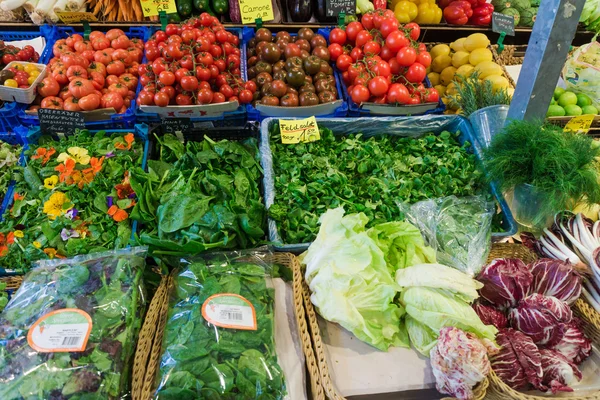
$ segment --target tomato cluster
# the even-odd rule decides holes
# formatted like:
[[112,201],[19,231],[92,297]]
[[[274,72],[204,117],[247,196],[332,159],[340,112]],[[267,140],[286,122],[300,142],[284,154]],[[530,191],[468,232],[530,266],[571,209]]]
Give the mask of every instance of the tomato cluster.
[[16,61],[23,61],[38,62],[39,58],[39,54],[35,51],[33,47],[29,45],[24,46],[23,48],[19,48],[15,46],[11,45],[5,45],[4,41],[0,41],[0,69],[2,69],[11,62]]
[[350,97],[356,103],[371,102],[387,104],[419,104],[425,102],[439,102],[439,94],[435,88],[427,88],[423,85],[431,59],[425,45],[417,42],[420,34],[420,27],[415,22],[400,26],[392,10],[378,10],[363,15],[360,22],[356,21],[349,23],[345,29],[335,28],[331,31],[329,39],[330,43],[329,48],[331,58],[342,73],[342,78],[347,86]]
[[226,30],[216,17],[203,13],[199,18],[193,19],[182,25],[169,24],[164,31],[158,30],[145,45],[145,53],[148,63],[140,65],[140,81],[143,87],[137,98],[138,105],[154,105],[159,106],[222,103],[228,101],[250,102],[256,89],[255,85],[245,85],[240,74],[240,57],[239,38]]
[[65,39],[57,40],[53,47],[53,57],[48,64],[49,74],[39,85],[37,89],[42,108],[64,109],[70,111],[89,111],[101,108],[113,108],[119,113],[125,112],[134,98],[138,80],[138,66],[143,56],[143,42],[138,39],[129,39],[121,29],[111,29],[105,33],[94,31],[90,33],[89,40],[85,40],[81,35],[75,34]]

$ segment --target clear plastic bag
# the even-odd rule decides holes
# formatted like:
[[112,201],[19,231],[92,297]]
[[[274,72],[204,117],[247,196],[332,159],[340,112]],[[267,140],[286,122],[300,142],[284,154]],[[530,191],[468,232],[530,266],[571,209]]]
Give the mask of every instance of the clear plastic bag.
[[436,250],[436,255],[439,263],[455,268],[472,276],[477,275],[484,265],[490,250],[492,218],[494,214],[494,203],[486,200],[484,196],[476,196],[462,197],[451,196],[447,197],[428,200],[409,205],[402,203],[397,203],[410,222],[419,228],[427,244]]
[[243,251],[241,252],[213,253],[189,259],[181,259],[171,288],[168,314],[163,341],[163,350],[155,399],[165,400],[202,399],[283,399],[287,390],[283,371],[278,362],[275,344],[275,292],[271,283],[271,265],[268,261],[269,253],[261,251]]
[[144,246],[65,259],[42,260],[25,277],[23,283],[0,316],[0,400],[42,399],[47,400],[76,400],[125,399],[129,393],[130,371],[132,358],[145,309],[145,298],[142,277],[147,249]]
[[594,106],[600,108],[600,43],[594,39],[591,42],[576,49],[569,57],[565,63],[562,72],[562,76],[566,84],[567,89],[572,90],[577,93],[582,93],[588,95],[592,100]]

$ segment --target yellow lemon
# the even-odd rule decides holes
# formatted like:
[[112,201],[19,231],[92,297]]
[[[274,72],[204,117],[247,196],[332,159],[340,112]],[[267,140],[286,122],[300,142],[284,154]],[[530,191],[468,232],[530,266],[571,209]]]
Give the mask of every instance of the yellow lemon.
[[432,86],[434,86],[439,85],[440,81],[440,74],[436,72],[429,72],[427,76],[430,81]]
[[479,78],[483,79],[491,75],[502,75],[503,73],[502,69],[499,65],[492,61],[484,61],[476,65],[475,71],[479,72]]
[[456,75],[460,75],[464,77],[468,77],[475,68],[471,65],[470,64],[466,64],[459,67],[456,72]]
[[452,57],[452,65],[456,68],[458,68],[464,65],[469,63],[469,58],[470,54],[467,52],[463,51],[459,51],[455,53],[454,53]]
[[482,33],[474,33],[466,38],[463,45],[466,51],[471,52],[476,49],[483,49],[489,47],[490,42],[486,35]]
[[448,66],[441,72],[440,77],[441,84],[445,85],[449,85],[452,81],[453,80],[456,73],[457,69],[451,66]]
[[434,59],[439,56],[444,55],[450,56],[450,48],[448,45],[444,44],[439,44],[430,49],[430,54],[433,60]]
[[491,82],[492,84],[493,90],[504,89],[508,89],[510,86],[509,82],[504,76],[498,75],[489,75],[484,79]]
[[464,45],[465,40],[466,42],[466,38],[460,38],[450,44],[451,49],[455,51],[455,52],[462,51],[466,51]]
[[474,49],[470,54],[469,59],[469,63],[474,66],[475,66],[482,62],[487,61],[492,61],[493,57],[491,50],[490,50],[486,48],[477,48],[479,49]]
[[441,73],[444,69],[450,66],[452,62],[452,58],[448,55],[441,55],[433,59],[431,66],[431,71]]
[[444,96],[446,93],[446,86],[438,84],[439,85],[435,85],[434,87],[438,92],[441,95],[439,96]]

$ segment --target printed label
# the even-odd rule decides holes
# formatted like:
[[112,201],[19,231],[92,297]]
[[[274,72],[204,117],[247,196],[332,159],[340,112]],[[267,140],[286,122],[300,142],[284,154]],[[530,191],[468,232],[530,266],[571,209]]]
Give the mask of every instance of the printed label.
[[274,15],[271,0],[238,0],[240,8],[241,16],[241,20],[242,24],[254,24],[256,19],[261,18],[263,22],[270,21],[274,19]]
[[320,135],[316,119],[314,116],[306,119],[298,120],[279,120],[279,123],[281,135],[282,144],[292,144],[312,142],[320,140]]
[[257,330],[257,326],[255,309],[249,301],[243,297],[236,294],[231,294],[227,293],[214,295],[208,298],[204,303],[202,307],[202,314],[206,321],[216,326],[232,329],[249,330]]
[[39,319],[33,324],[29,330],[27,338],[29,345],[36,351],[45,353],[52,352],[84,352],[92,327],[92,318],[85,312],[78,309],[62,309],[50,312]]
[[581,133],[587,133],[589,130],[596,115],[580,115],[582,116],[577,116],[571,119],[565,126],[563,130],[572,132]]
[[91,22],[96,22],[98,21],[97,17],[93,14],[89,12],[57,12],[56,14],[63,23],[67,24],[76,23],[84,21]]
[[175,0],[140,0],[143,12],[144,17],[157,16],[160,11],[164,11],[168,14],[176,13],[177,11]]

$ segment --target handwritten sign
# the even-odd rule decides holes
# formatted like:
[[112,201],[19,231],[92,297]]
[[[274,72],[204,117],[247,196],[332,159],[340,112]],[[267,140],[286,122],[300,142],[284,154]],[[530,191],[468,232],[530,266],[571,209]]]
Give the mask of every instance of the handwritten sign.
[[580,133],[586,133],[589,131],[592,124],[594,120],[595,115],[580,115],[582,116],[577,116],[573,118],[565,125],[564,130],[565,131]]
[[356,0],[326,0],[326,16],[337,16],[343,12],[347,15],[351,14],[353,16],[356,12]]
[[514,16],[505,15],[497,12],[493,12],[492,19],[492,31],[498,33],[504,33],[510,36],[515,36],[515,31],[514,27],[515,25],[515,21]]
[[78,129],[85,129],[84,115],[80,112],[68,111],[63,110],[47,109],[42,108],[38,110],[38,116],[42,133],[47,134],[73,134]]
[[175,0],[140,0],[143,12],[144,17],[157,16],[160,11],[165,11],[167,14],[176,13],[177,11]]
[[163,133],[171,133],[182,132],[182,133],[190,131],[192,129],[193,125],[190,118],[163,118],[161,124]]
[[238,0],[241,14],[242,24],[254,24],[256,19],[260,18],[264,21],[269,21],[274,19],[274,15],[271,0]]
[[89,12],[56,12],[57,15],[62,22],[66,24],[76,23],[84,21],[91,22],[96,22],[98,21],[97,17],[93,14]]
[[314,116],[306,119],[298,120],[279,120],[279,123],[281,135],[282,144],[292,144],[312,142],[320,140],[320,135],[316,119]]

